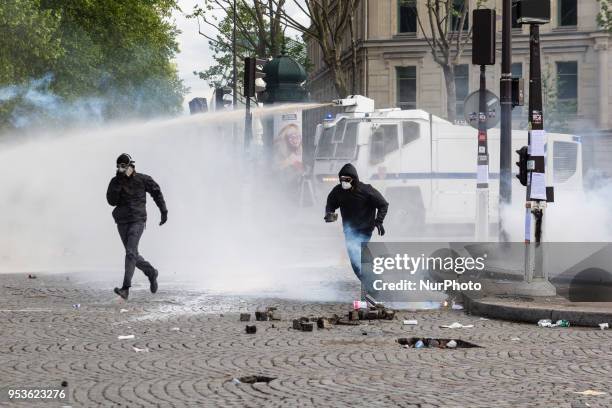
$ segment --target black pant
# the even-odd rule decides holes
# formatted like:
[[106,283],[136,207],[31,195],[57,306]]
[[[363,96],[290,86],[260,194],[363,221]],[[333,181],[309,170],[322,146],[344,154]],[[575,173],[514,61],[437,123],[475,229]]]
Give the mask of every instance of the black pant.
[[118,230],[122,241],[126,251],[125,260],[125,271],[123,284],[122,288],[125,289],[131,287],[131,281],[136,267],[142,271],[149,278],[155,275],[156,269],[138,253],[138,249],[139,241],[145,228],[145,222],[134,222],[132,223],[117,224]]

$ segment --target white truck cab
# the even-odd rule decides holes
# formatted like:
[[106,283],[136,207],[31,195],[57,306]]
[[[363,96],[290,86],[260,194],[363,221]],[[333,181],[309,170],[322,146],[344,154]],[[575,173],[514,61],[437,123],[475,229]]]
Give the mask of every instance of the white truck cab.
[[[327,119],[317,127],[315,139],[316,146],[313,173],[317,195],[322,199],[338,181],[338,171],[347,161],[355,165],[361,180],[379,189],[390,203],[389,218],[406,229],[413,229],[428,224],[474,223],[476,214],[476,178],[477,130],[467,126],[456,125],[422,110],[374,109],[374,100],[358,95],[335,101],[336,105],[348,107],[346,112]],[[554,186],[557,197],[567,191],[582,190],[582,148],[580,138],[572,135],[548,133],[547,138],[547,185]],[[487,134],[490,159],[489,205],[491,220],[497,217],[499,182],[499,129],[490,129]],[[514,151],[527,144],[527,131],[512,131],[512,147]],[[525,196],[525,189],[513,176],[513,196]]]

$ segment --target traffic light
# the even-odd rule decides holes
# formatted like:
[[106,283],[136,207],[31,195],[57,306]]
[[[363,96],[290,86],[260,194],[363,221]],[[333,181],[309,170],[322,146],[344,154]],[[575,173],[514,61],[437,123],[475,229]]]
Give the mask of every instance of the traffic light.
[[260,59],[253,57],[246,57],[244,60],[244,97],[254,97],[258,90],[256,84],[256,80],[259,78],[264,78],[266,73],[263,73],[263,66],[268,61],[264,59]]
[[527,186],[528,169],[527,165],[528,159],[528,146],[524,146],[515,152],[519,155],[519,160],[516,164],[520,170],[516,176],[520,182],[523,186]]

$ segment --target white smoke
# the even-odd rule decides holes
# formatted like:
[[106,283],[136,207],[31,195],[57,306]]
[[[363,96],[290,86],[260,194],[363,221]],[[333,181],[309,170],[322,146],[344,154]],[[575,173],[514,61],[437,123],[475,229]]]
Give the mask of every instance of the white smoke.
[[72,101],[67,100],[55,94],[50,88],[53,81],[53,76],[50,72],[41,78],[31,80],[25,85],[12,85],[0,88],[0,104],[10,105],[9,121],[14,128],[22,128],[34,126],[42,126],[51,123],[57,124],[62,123],[86,123],[90,125],[94,123],[101,124],[104,118],[104,112],[107,102],[100,98],[92,97],[88,98],[82,97]]
[[[324,282],[353,279],[347,262],[342,268],[319,267],[337,265],[344,256],[343,239],[337,225],[329,226],[322,221],[324,202],[310,209],[301,209],[288,200],[276,181],[243,156],[242,145],[231,138],[231,119],[243,119],[240,111],[224,114],[197,115],[169,120],[110,126],[103,128],[73,130],[66,134],[50,131],[20,143],[6,144],[0,149],[0,170],[4,175],[0,181],[0,212],[3,216],[0,228],[0,272],[27,272],[31,271],[82,272],[109,285],[121,283],[124,251],[105,197],[107,186],[115,171],[115,159],[122,152],[130,153],[136,162],[136,170],[150,175],[160,184],[169,208],[169,221],[163,226],[158,226],[160,215],[152,199],[148,199],[148,223],[140,245],[141,254],[159,269],[161,285],[185,283],[192,288],[242,292],[267,291],[308,298],[335,299],[338,293],[332,288],[327,290]],[[144,276],[136,270],[135,283],[146,283]],[[318,287],[318,292],[305,289],[307,285]]]

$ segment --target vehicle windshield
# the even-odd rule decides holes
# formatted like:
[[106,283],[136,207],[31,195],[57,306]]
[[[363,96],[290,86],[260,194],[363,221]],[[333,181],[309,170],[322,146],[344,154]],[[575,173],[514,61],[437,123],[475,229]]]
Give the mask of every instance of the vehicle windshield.
[[342,118],[335,126],[324,128],[318,143],[316,157],[320,159],[329,159],[333,158],[338,159],[352,159],[355,157],[357,145],[357,131],[359,122],[355,121],[348,122]]

